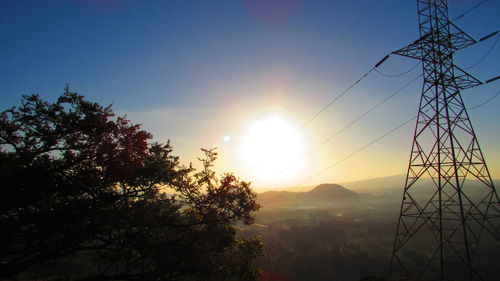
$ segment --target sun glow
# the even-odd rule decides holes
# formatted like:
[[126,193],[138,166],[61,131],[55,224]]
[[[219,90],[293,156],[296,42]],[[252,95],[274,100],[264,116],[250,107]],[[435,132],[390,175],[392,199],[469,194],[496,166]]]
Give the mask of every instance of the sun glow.
[[270,117],[255,121],[249,128],[242,140],[239,150],[240,157],[248,168],[252,175],[263,181],[277,180],[286,178],[300,170],[302,166],[300,163],[295,163],[303,154],[303,142],[301,137],[296,128],[279,116],[275,115]]

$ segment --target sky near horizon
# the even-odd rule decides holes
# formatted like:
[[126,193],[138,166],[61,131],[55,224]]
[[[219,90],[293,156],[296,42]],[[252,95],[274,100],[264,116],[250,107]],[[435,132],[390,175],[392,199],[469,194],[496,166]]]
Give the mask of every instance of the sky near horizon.
[[[406,173],[414,125],[412,121],[372,145],[362,148],[417,114],[422,80],[418,79],[344,131],[345,126],[419,75],[420,66],[400,77],[385,77],[374,71],[305,126],[305,122],[357,80],[384,56],[414,41],[418,36],[416,0],[220,0],[206,1],[184,0],[155,1],[121,0],[51,0],[44,1],[2,0],[0,7],[0,111],[19,104],[21,95],[35,93],[52,102],[63,92],[65,84],[88,99],[105,105],[112,104],[115,112],[143,125],[159,141],[170,140],[183,163],[195,162],[201,154],[200,148],[216,147],[220,157],[216,163],[218,172],[233,172],[257,188],[310,186],[326,182],[344,182]],[[469,113],[493,177],[500,178],[500,97]],[[495,37],[456,53],[454,62],[483,82],[500,74],[500,44],[494,46]],[[454,23],[476,39],[500,29],[500,0],[489,0]],[[494,96],[500,89],[500,80],[462,92],[466,105],[473,108]],[[389,75],[402,73],[415,67],[416,61],[392,55],[378,70]],[[449,0],[449,15],[454,18],[477,4],[482,0]],[[264,157],[275,152],[281,161],[274,162]]]

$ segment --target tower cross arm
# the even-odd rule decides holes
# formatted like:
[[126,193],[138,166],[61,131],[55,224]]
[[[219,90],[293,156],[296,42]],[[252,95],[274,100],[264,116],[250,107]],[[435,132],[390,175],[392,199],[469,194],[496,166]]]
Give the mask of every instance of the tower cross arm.
[[450,56],[457,51],[468,47],[479,42],[470,36],[449,20],[447,26],[448,28],[448,32],[444,32],[440,29],[432,29],[421,37],[405,47],[404,47],[391,53],[424,61],[433,62],[432,59],[436,55],[442,56],[443,53],[436,54],[431,52],[442,52],[434,47],[439,46],[450,51],[448,55]]

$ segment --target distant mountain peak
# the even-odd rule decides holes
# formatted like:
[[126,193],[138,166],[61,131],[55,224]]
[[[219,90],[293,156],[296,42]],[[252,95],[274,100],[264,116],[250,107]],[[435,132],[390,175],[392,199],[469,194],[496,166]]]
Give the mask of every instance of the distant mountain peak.
[[307,192],[272,191],[268,191],[263,193],[260,193],[258,198],[259,202],[267,207],[271,205],[278,206],[298,207],[300,206],[310,208],[310,207],[317,208],[322,208],[334,206],[340,206],[343,204],[353,204],[358,200],[364,198],[363,196],[338,184],[321,184]]
[[312,195],[329,196],[334,196],[338,198],[344,197],[355,197],[358,195],[357,193],[337,184],[320,184],[310,191],[308,193]]

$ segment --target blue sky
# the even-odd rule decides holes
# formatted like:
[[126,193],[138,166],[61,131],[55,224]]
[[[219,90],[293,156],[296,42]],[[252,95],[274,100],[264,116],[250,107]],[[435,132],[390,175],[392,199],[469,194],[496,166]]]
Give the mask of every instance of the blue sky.
[[[186,162],[195,161],[201,147],[219,146],[221,170],[244,174],[248,168],[238,162],[236,143],[251,123],[268,114],[280,114],[297,127],[357,79],[385,55],[415,40],[418,36],[415,0],[309,0],[257,0],[253,1],[223,0],[204,1],[184,0],[157,1],[119,0],[55,0],[39,1],[5,0],[0,2],[0,110],[18,104],[22,94],[37,93],[51,101],[61,94],[65,84],[89,99],[104,104],[112,104],[115,111],[143,125],[159,140],[171,139],[177,154]],[[292,185],[343,157],[416,114],[422,81],[417,81],[348,130],[304,160],[308,168],[294,176],[273,185]],[[306,146],[313,147],[420,73],[418,68],[402,77],[389,78],[373,73],[321,115],[302,132]],[[328,181],[343,181],[405,173],[410,145],[413,123],[305,184],[312,184]],[[500,101],[500,97],[470,114],[493,175],[500,178],[500,158],[498,143],[500,138],[499,111]],[[478,39],[500,28],[500,1],[489,0],[455,23],[474,37]],[[500,46],[496,46],[483,62],[468,71],[483,81],[499,75]],[[493,46],[494,38],[456,54],[455,63],[465,67],[478,61]],[[500,89],[499,81],[463,93],[466,104],[473,106],[486,100]],[[379,70],[389,74],[400,73],[413,67],[416,62],[392,56]],[[449,0],[450,14],[453,18],[477,4],[480,0]],[[233,143],[222,142],[223,136],[232,136]],[[264,183],[249,176],[257,185]]]

